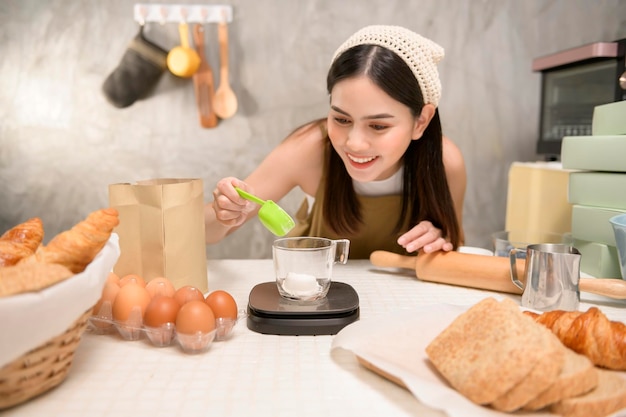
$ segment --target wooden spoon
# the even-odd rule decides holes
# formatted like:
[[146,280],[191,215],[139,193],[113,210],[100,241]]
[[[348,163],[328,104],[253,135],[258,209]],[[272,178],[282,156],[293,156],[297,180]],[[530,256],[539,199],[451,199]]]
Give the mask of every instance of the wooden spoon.
[[[461,253],[452,251],[448,252],[421,253],[417,256],[406,256],[384,251],[375,251],[370,256],[370,261],[374,266],[404,268],[414,270],[418,279],[427,281],[508,293],[521,294],[522,291],[513,284],[510,277],[510,262],[508,257],[502,257]],[[616,299],[626,299],[626,281],[620,279],[598,278],[580,278],[579,285],[580,291],[601,295]],[[523,276],[524,260],[518,259],[516,265],[518,269],[518,276]]]
[[201,24],[195,24],[193,30],[194,41],[200,60],[200,65],[198,70],[193,76],[194,87],[197,104],[200,123],[202,127],[209,128],[215,127],[219,121],[213,108],[214,88],[213,72],[208,62],[205,54],[204,29]]
[[223,119],[230,118],[236,113],[238,105],[237,98],[229,84],[229,66],[228,59],[229,55],[228,38],[228,29],[225,20],[218,23],[218,36],[220,48],[220,83],[213,100],[213,107],[217,116]]

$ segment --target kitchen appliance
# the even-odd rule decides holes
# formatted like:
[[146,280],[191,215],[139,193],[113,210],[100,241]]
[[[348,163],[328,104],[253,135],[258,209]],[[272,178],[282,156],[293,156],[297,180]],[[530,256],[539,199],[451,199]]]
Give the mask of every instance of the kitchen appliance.
[[281,335],[330,335],[335,334],[345,326],[359,319],[359,297],[353,287],[346,283],[333,281],[327,294],[324,298],[313,301],[298,301],[285,298],[280,295],[275,281],[257,284],[251,291],[247,311],[247,325],[249,329],[259,333]]
[[537,153],[545,156],[547,160],[559,160],[561,144],[563,136],[576,136],[591,135],[591,128],[594,106],[626,100],[626,67],[625,62],[626,38],[611,42],[597,42],[533,59],[532,70],[542,75],[539,137],[537,143]]

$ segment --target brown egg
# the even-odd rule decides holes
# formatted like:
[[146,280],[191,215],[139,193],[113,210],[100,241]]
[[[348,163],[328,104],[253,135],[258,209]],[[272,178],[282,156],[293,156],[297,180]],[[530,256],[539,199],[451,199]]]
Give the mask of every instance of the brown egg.
[[164,295],[169,297],[173,297],[176,291],[173,284],[166,278],[162,277],[157,277],[152,279],[146,284],[146,288],[152,297],[156,295]]
[[206,297],[205,301],[212,310],[216,318],[237,319],[237,305],[235,300],[228,292],[221,290],[217,290],[212,292]]
[[113,319],[119,322],[126,322],[129,318],[133,309],[137,307],[140,311],[140,318],[143,317],[145,310],[151,299],[150,295],[144,287],[134,282],[130,282],[121,287],[113,303]]
[[112,314],[112,305],[120,289],[119,285],[115,282],[111,281],[107,281],[104,286],[101,297],[93,308],[93,315],[101,320],[94,319],[92,322],[95,326],[102,328],[107,328],[111,326]]
[[216,324],[214,315],[210,307],[202,300],[192,300],[181,306],[176,319],[176,332],[182,334],[191,335],[197,333],[197,332],[208,333],[214,330]]
[[174,297],[178,303],[182,306],[188,302],[194,300],[204,301],[204,296],[202,292],[198,288],[188,285],[180,288],[175,292]]
[[151,327],[158,327],[166,323],[175,323],[177,314],[180,308],[179,304],[173,297],[157,294],[152,298],[145,311],[143,321],[146,326]]
[[121,288],[127,284],[128,283],[133,282],[145,287],[146,285],[144,278],[136,274],[129,274],[120,278],[119,284]]
[[111,271],[107,277],[106,283],[107,282],[113,282],[119,285],[120,278],[116,273],[112,272]]

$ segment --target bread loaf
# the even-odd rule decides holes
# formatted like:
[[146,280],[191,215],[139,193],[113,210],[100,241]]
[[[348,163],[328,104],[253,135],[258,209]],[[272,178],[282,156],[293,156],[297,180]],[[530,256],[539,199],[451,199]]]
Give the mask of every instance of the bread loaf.
[[607,416],[626,407],[626,382],[622,376],[615,372],[597,368],[598,383],[595,389],[583,395],[562,400],[550,407],[550,411],[565,417],[602,417]]
[[[473,402],[506,412],[546,410],[567,417],[604,417],[626,408],[626,380],[620,373],[596,367],[587,356],[577,353],[563,345],[558,337],[545,326],[532,319],[533,314],[524,314],[516,303],[507,298],[499,302],[492,298],[487,298],[476,304],[460,315],[427,345],[426,354],[436,369],[450,385]],[[572,326],[578,314],[565,314],[566,321]]]
[[[476,304],[460,315],[426,347],[427,356],[435,367],[454,388],[472,401],[478,404],[490,404],[502,397],[529,376],[535,367],[541,364],[547,351],[552,361],[563,363],[563,358],[559,359],[563,354],[562,350],[551,351],[554,341],[554,336],[529,318],[522,315],[517,304],[507,298],[500,302],[492,298],[487,298]],[[551,379],[555,380],[561,368],[550,372]],[[535,375],[536,380],[542,378]],[[505,408],[511,408],[508,403]]]
[[564,367],[566,354],[566,349],[553,334],[549,334],[542,340],[543,346],[537,345],[535,348],[542,350],[542,356],[537,362],[529,374],[516,385],[504,394],[495,400],[491,405],[496,410],[508,412],[516,411],[545,391],[556,382]]
[[538,410],[564,399],[578,396],[590,391],[596,387],[598,383],[598,375],[597,370],[590,360],[585,356],[577,353],[563,346],[565,353],[565,363],[559,376],[555,382],[546,390],[542,392],[535,398],[530,401],[522,407],[526,410]]

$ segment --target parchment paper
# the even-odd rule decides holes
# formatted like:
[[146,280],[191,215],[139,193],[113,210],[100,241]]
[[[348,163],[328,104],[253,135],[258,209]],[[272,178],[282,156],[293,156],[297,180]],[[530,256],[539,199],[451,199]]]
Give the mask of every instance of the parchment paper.
[[[509,416],[513,414],[499,412],[487,407],[476,405],[450,387],[429,362],[425,353],[425,349],[429,342],[446,327],[460,314],[470,307],[446,304],[434,304],[408,312],[395,313],[375,318],[361,320],[345,327],[334,337],[331,349],[341,348],[349,350],[386,373],[400,380],[420,402],[434,409],[442,410],[451,417],[482,417]],[[518,412],[514,415],[553,417],[555,414]]]

